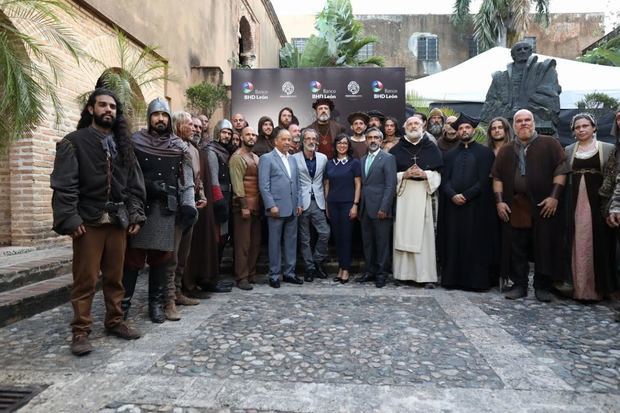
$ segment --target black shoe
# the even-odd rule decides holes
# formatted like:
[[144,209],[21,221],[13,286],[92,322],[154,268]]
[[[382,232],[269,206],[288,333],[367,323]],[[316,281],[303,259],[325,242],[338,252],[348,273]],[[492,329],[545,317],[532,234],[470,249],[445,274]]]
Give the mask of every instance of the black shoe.
[[148,302],[149,316],[153,323],[162,323],[166,320],[164,309],[164,296],[167,283],[167,269],[165,265],[161,265],[159,266],[151,266],[149,270]]
[[356,282],[361,283],[373,281],[375,280],[375,276],[373,274],[369,273],[364,273],[363,275],[356,279]]
[[284,276],[283,278],[283,282],[288,283],[296,284],[299,285],[303,284],[303,280],[294,275],[292,276]]
[[280,288],[280,282],[279,280],[275,280],[269,279],[269,286],[273,288]]
[[313,282],[314,278],[316,274],[316,272],[315,271],[311,271],[305,273],[303,281],[306,282]]
[[321,264],[315,264],[315,277],[321,279],[326,279],[328,278],[328,274],[327,273]]
[[333,279],[334,282],[338,282],[342,283],[343,279],[339,276],[335,276]]
[[232,290],[232,284],[230,283],[223,282],[219,282],[215,284],[213,284],[201,285],[201,289],[206,292],[217,293],[230,293]]
[[521,286],[513,285],[513,286],[507,293],[506,291],[505,298],[508,299],[513,299],[511,300],[523,298],[527,296],[527,287],[525,286]]
[[384,276],[377,276],[375,282],[375,286],[378,288],[383,288],[386,284],[386,277]]
[[551,292],[545,289],[541,289],[539,288],[540,289],[535,289],[535,296],[538,301],[543,302],[551,302],[553,298],[553,296]]

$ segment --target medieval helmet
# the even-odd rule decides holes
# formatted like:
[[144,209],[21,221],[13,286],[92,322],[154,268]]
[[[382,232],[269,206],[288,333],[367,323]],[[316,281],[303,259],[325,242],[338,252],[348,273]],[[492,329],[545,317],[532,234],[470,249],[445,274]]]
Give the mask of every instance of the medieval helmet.
[[166,100],[160,97],[158,97],[151,101],[148,106],[147,111],[147,123],[149,131],[151,127],[150,124],[150,119],[152,114],[156,112],[162,112],[167,114],[169,118],[168,131],[172,131],[172,118],[170,109],[168,104]]
[[220,140],[220,132],[225,129],[229,129],[231,133],[234,131],[232,123],[228,120],[227,119],[223,119],[219,121],[218,121],[213,131],[213,138],[216,142]]

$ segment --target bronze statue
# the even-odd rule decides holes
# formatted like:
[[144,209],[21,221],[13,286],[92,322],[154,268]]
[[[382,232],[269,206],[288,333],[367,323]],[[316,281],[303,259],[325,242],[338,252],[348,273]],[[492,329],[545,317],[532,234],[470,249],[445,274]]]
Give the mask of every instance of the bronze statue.
[[558,82],[555,59],[548,59],[542,62],[538,62],[538,57],[532,55],[532,46],[526,42],[518,42],[512,47],[511,52],[513,63],[508,63],[506,71],[498,71],[493,74],[493,79],[480,115],[483,122],[488,123],[492,119],[499,116],[507,118],[511,121],[515,112],[521,109],[527,109],[534,113],[536,128],[540,133],[551,135],[556,133],[559,120],[561,87]]

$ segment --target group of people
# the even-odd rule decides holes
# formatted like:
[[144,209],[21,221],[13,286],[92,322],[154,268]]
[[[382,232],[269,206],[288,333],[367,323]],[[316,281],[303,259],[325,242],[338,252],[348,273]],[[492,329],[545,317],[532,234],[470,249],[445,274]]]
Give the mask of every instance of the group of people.
[[[125,339],[140,338],[140,332],[126,323],[139,272],[148,264],[148,308],[151,321],[180,320],[178,305],[194,305],[213,292],[230,292],[233,284],[218,279],[223,250],[230,242],[233,247],[234,286],[252,291],[262,239],[266,238],[269,261],[268,284],[278,289],[281,282],[300,284],[329,276],[324,268],[330,239],[334,239],[339,269],[333,280],[345,284],[351,279],[352,252],[360,236],[365,268],[355,281],[385,286],[391,274],[395,281],[433,288],[439,283],[445,288],[484,291],[509,278],[513,282],[505,298],[518,299],[528,295],[529,262],[534,261],[534,289],[537,300],[549,302],[556,287],[580,300],[601,300],[618,289],[615,228],[620,227],[620,185],[618,180],[620,148],[596,140],[596,120],[588,113],[575,116],[571,125],[577,143],[563,149],[556,138],[537,133],[533,114],[525,109],[516,111],[511,125],[505,118],[495,118],[488,124],[486,145],[473,139],[479,121],[463,113],[448,118],[438,109],[415,114],[404,121],[402,137],[398,121],[375,110],[348,114],[349,129],[332,119],[335,104],[329,99],[318,99],[312,105],[317,120],[302,129],[291,108],[282,108],[276,124],[267,115],[260,118],[256,131],[239,113],[217,122],[210,137],[207,119],[182,112],[171,113],[167,102],[159,97],[148,104],[146,128],[131,134],[120,100],[109,90],[97,89],[90,95],[76,130],[59,142],[52,176],[54,231],[72,236],[74,248],[72,302],[74,310],[72,352],[79,356],[93,351],[88,336],[92,328],[91,305],[100,271],[106,306],[105,331]],[[303,261],[304,275],[295,273],[298,254]],[[619,111],[612,134],[617,137],[620,124]]]

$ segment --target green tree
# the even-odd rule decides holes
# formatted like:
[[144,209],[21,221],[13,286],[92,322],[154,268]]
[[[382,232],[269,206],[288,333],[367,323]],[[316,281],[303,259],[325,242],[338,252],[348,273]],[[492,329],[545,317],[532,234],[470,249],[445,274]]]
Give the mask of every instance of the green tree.
[[[88,57],[92,64],[104,71],[95,87],[104,87],[114,92],[125,107],[125,111],[134,125],[144,122],[146,106],[140,91],[145,87],[151,87],[155,82],[173,80],[167,73],[167,64],[153,57],[158,48],[151,46],[146,46],[138,52],[135,51],[124,33],[117,29],[115,33],[115,49],[116,57],[119,67],[109,68],[110,56],[97,57],[93,56]],[[78,97],[80,103],[85,104],[91,91],[88,91]]]
[[359,54],[362,48],[369,44],[377,43],[378,39],[374,36],[364,36],[362,24],[354,19],[352,8],[350,0],[327,0],[326,5],[316,18],[315,25],[318,35],[314,35],[309,38],[302,53],[289,42],[280,50],[280,66],[287,68],[315,67],[350,66],[360,66],[369,65],[384,66],[384,57],[372,56],[368,58],[360,58]]
[[549,22],[549,6],[550,0],[483,0],[477,14],[472,17],[470,13],[470,6],[471,0],[455,0],[452,17],[452,21],[455,25],[463,30],[473,23],[474,36],[478,42],[481,49],[486,50],[496,46],[510,47],[520,40],[527,31],[532,19],[530,11],[532,5],[535,5],[536,11],[534,15],[535,21],[547,26]]
[[228,92],[226,87],[222,85],[217,85],[205,81],[191,86],[184,92],[187,99],[188,106],[195,111],[204,114],[209,118],[211,118],[212,114],[220,105],[228,100]]
[[[0,111],[2,118],[0,125],[0,148],[6,149],[11,142],[17,140],[45,119],[46,111],[50,101],[52,111],[58,124],[64,114],[56,90],[59,83],[63,53],[68,53],[79,65],[79,57],[82,52],[70,30],[62,24],[59,14],[64,13],[72,17],[74,16],[69,4],[56,0],[0,0]],[[14,24],[26,28],[27,33],[18,30]]]
[[603,65],[620,67],[620,35],[604,42],[595,48],[587,52],[579,58],[580,61],[588,63]]

